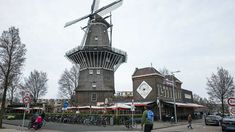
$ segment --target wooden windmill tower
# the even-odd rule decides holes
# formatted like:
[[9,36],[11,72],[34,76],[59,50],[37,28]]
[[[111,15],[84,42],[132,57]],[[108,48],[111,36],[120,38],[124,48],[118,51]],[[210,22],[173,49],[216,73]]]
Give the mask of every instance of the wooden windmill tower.
[[[76,94],[76,98],[79,105],[94,105],[98,102],[104,102],[106,98],[112,98],[115,92],[114,83],[114,73],[119,66],[124,62],[126,62],[127,55],[126,52],[116,49],[112,47],[112,29],[111,12],[122,5],[122,0],[118,0],[101,8],[98,9],[99,0],[93,0],[93,3],[91,7],[91,13],[85,16],[67,23],[66,22],[65,27],[66,27],[85,19],[88,18],[88,22],[87,26],[83,28],[85,30],[85,34],[82,41],[81,45],[71,50],[66,53],[67,58],[76,64],[79,64],[80,68],[79,77],[79,81],[78,86],[75,90]],[[110,22],[105,21],[109,17]]]

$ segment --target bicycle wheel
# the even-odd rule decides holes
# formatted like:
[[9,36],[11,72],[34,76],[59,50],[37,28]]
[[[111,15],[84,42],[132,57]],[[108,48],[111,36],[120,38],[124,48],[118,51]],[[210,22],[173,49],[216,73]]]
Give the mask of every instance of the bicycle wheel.
[[133,128],[137,128],[137,123],[135,122],[133,122],[133,126],[131,123],[131,127]]
[[107,123],[107,121],[106,120],[102,121],[103,128],[104,127],[106,127]]
[[90,120],[89,119],[85,119],[83,123],[85,125],[90,125]]

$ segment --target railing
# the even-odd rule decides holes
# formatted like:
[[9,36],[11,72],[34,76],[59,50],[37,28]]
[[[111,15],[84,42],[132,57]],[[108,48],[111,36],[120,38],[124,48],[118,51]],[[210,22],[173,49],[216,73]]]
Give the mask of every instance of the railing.
[[78,51],[79,51],[92,48],[93,50],[100,49],[104,49],[111,50],[113,52],[124,55],[125,56],[127,56],[127,53],[119,49],[113,47],[103,46],[78,46],[74,48],[73,49],[68,51],[67,53],[66,51],[66,56],[68,56]]

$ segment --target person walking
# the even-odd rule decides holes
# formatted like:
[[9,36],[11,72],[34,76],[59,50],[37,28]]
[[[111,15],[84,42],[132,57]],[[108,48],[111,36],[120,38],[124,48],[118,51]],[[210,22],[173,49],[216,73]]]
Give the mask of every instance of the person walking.
[[190,113],[188,116],[188,126],[187,127],[192,129],[192,117]]
[[45,118],[45,113],[46,112],[42,111],[41,116],[44,121]]
[[141,128],[142,130],[144,125],[144,132],[151,132],[152,128],[153,130],[154,115],[154,114],[151,109],[151,106],[147,106],[146,108],[145,106],[145,111],[143,112],[141,126]]

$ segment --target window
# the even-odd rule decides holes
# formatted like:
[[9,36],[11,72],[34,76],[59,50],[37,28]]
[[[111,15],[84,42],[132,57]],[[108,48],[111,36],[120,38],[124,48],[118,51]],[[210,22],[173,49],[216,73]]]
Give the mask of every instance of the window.
[[91,96],[91,100],[92,102],[97,101],[97,96],[94,92]]
[[168,98],[168,88],[166,86],[166,91],[165,89],[166,94],[166,98]]
[[169,90],[169,98],[172,98],[171,94],[172,96],[172,92],[170,88]]
[[93,82],[92,84],[92,88],[96,88],[96,82]]
[[95,40],[97,41],[98,40],[98,36],[95,36],[94,39]]
[[176,89],[176,93],[175,96],[176,94],[176,99],[178,99],[178,91]]
[[93,74],[93,70],[89,70],[89,74]]
[[100,74],[100,70],[97,70],[97,74]]
[[170,98],[170,89],[168,87],[168,94],[167,98]]
[[165,94],[165,90],[163,89],[165,89],[163,85],[161,88],[161,96],[164,96]]

